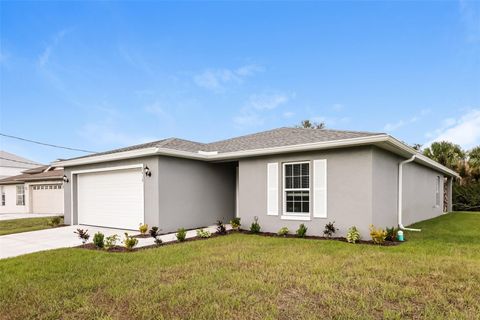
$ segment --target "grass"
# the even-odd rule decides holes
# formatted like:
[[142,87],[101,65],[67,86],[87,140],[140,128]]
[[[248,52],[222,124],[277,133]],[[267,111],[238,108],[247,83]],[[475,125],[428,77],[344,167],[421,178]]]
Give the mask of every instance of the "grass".
[[356,245],[340,242],[238,234],[129,253],[111,253],[79,249],[63,249],[32,254],[0,261],[0,319],[281,319],[335,318],[340,319],[477,319],[480,312],[480,213],[452,213],[414,225],[422,228],[422,233],[406,233],[408,242],[395,247],[382,247],[367,245]]
[[[0,221],[0,235],[4,235],[39,230],[53,228],[47,224],[52,217],[43,217],[39,218],[29,218],[8,220]],[[61,222],[63,224],[63,218]]]

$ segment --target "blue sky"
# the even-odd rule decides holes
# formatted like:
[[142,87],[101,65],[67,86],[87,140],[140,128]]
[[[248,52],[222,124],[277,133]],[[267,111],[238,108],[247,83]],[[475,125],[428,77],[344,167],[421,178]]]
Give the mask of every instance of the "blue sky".
[[[427,143],[436,139],[448,139],[469,148],[480,143],[480,2],[454,1],[419,2],[179,2],[0,2],[0,132],[55,144],[99,151],[172,136],[204,142],[295,124],[306,118],[326,122],[328,128],[387,132],[409,143]],[[0,148],[42,162],[83,154],[37,146],[0,137]]]

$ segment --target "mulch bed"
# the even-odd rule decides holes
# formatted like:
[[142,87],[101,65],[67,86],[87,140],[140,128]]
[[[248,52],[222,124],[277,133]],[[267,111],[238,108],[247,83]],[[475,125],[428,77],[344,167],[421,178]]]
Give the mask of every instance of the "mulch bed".
[[[147,238],[151,237],[148,232],[147,233],[143,235],[142,234],[138,234],[131,236],[134,238]],[[208,227],[204,226],[206,227],[193,228],[189,229],[185,229],[185,231],[188,231],[201,229],[205,229]],[[158,236],[169,234],[172,232],[167,232],[165,233],[158,233]]]
[[[133,252],[138,251],[165,246],[173,245],[183,243],[178,241],[172,241],[170,242],[163,243],[160,245],[156,245],[154,244],[147,246],[136,248],[129,250],[123,246],[115,246],[107,250],[98,248],[92,243],[83,244],[75,248],[77,248],[102,251],[115,253],[122,252]],[[265,232],[253,233],[247,230],[228,230],[226,235],[233,233],[239,233],[269,237],[274,237],[281,238],[279,237],[290,238],[299,238],[292,234],[288,234],[284,236],[280,236],[275,233]],[[381,244],[375,244],[373,241],[361,240],[356,243],[357,244],[371,245],[378,246],[396,246],[402,244],[402,242],[394,241],[386,241]],[[321,240],[330,240],[344,242],[348,243],[345,237],[332,237],[330,238],[318,236],[306,236],[302,239]],[[225,236],[213,232],[209,238],[202,238],[198,236],[186,239],[182,242],[189,242],[203,240],[207,240],[211,238]],[[151,236],[137,235],[136,238],[147,238]]]

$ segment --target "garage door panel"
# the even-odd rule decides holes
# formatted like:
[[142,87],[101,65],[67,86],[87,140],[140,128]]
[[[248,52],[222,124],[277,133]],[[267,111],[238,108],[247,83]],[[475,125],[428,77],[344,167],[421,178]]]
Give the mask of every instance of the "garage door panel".
[[143,175],[141,169],[120,170],[83,174],[79,174],[77,179],[78,193],[78,218],[79,224],[102,226],[127,229],[138,229],[138,225],[144,222],[144,216]]

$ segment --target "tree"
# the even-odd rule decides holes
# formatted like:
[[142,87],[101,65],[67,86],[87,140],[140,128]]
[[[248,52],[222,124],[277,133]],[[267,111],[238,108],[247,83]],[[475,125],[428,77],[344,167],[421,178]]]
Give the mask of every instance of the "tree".
[[416,150],[417,151],[421,151],[422,144],[414,143],[416,144],[413,144],[412,148]]
[[302,120],[300,124],[300,125],[295,126],[298,128],[319,129],[325,129],[326,126],[324,122],[313,122],[307,119],[308,120]]
[[480,146],[477,146],[469,151],[468,154],[468,161],[467,161],[469,169],[469,174],[472,180],[479,182],[480,182]]
[[430,158],[451,169],[456,170],[463,164],[465,160],[466,154],[459,145],[450,142],[444,141],[432,143],[430,147],[425,148],[423,152],[424,155]]

